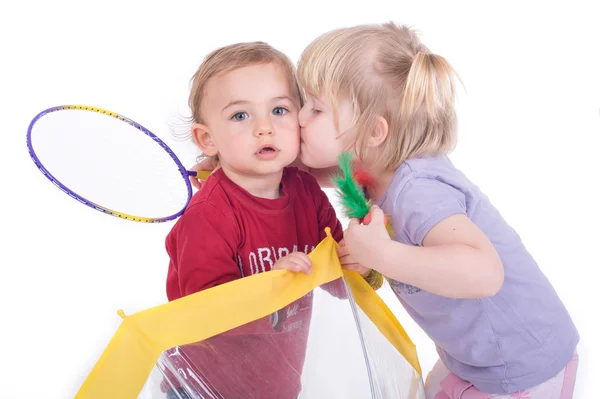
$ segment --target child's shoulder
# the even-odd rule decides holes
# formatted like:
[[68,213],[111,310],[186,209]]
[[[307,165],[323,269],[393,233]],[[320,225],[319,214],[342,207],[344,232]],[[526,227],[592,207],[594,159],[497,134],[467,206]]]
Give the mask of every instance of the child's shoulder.
[[460,174],[460,171],[456,168],[447,155],[441,155],[437,156],[424,156],[411,158],[405,161],[398,169],[397,173],[410,178],[423,177],[432,177],[448,175]]
[[442,201],[456,201],[464,205],[467,196],[474,197],[479,195],[479,190],[451,161],[447,155],[441,156],[428,156],[416,157],[406,160],[395,172],[385,194],[385,201],[390,202],[401,201],[405,206],[418,208],[429,204],[434,211]]
[[447,155],[441,155],[439,156],[424,156],[411,158],[407,160],[397,168],[392,179],[391,186],[398,191],[403,191],[408,187],[423,184],[429,184],[434,182],[439,185],[448,185],[460,190],[472,190],[473,184],[465,175],[465,174],[454,165]]
[[226,188],[223,184],[221,173],[216,170],[204,183],[201,189],[196,192],[192,197],[185,211],[183,216],[196,215],[200,213],[210,215],[214,212],[220,213],[224,216],[230,216],[233,212],[232,201],[231,197],[227,192]]
[[235,240],[239,238],[239,226],[236,220],[235,210],[230,197],[227,193],[225,188],[219,183],[219,174],[216,172],[204,182],[201,189],[194,194],[183,213],[178,219],[168,234],[168,240],[176,240],[181,239],[188,240],[192,237],[196,239],[214,238],[218,236],[231,240]]

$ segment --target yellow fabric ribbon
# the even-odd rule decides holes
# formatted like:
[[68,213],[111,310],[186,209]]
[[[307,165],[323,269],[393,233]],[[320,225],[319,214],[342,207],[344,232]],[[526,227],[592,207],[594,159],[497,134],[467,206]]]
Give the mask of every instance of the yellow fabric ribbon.
[[127,316],[120,310],[123,321],[76,395],[75,399],[132,399],[138,396],[163,351],[176,347],[201,341],[271,314],[297,300],[319,286],[345,276],[356,302],[381,332],[407,360],[420,375],[421,373],[415,347],[398,321],[379,297],[358,273],[342,270],[336,251],[337,244],[327,227],[327,236],[309,255],[313,265],[312,274],[296,273],[285,270],[276,270],[247,277],[181,298],[177,300]]

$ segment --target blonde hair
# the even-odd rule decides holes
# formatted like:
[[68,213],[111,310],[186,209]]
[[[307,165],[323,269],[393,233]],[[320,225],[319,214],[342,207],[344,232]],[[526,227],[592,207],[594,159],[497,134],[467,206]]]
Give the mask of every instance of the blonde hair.
[[377,149],[374,166],[387,170],[395,169],[406,160],[419,155],[447,153],[454,148],[456,139],[455,88],[453,79],[457,74],[443,57],[432,53],[421,42],[413,29],[391,23],[367,25],[338,29],[325,33],[313,41],[302,53],[298,66],[298,78],[305,91],[316,96],[322,95],[332,104],[337,121],[337,111],[338,99],[348,96],[353,103],[354,117],[351,129],[354,146],[359,157],[363,160],[366,153],[366,141],[382,116],[388,122],[388,137]]
[[303,98],[296,77],[296,70],[294,65],[286,55],[268,44],[263,42],[245,42],[226,46],[215,50],[207,55],[191,79],[192,85],[188,102],[190,108],[192,113],[192,123],[202,123],[202,115],[201,110],[205,88],[209,80],[213,77],[241,68],[253,65],[274,63],[283,68],[289,80],[290,87],[293,96],[295,96],[300,107],[303,105]]

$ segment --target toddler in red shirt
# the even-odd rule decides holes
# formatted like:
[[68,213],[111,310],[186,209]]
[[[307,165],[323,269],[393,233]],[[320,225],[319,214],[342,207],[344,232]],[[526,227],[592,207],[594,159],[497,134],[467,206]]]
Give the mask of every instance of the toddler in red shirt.
[[[194,75],[189,102],[192,113],[191,137],[205,156],[218,158],[220,167],[207,180],[167,236],[166,247],[170,259],[167,281],[167,294],[170,301],[246,276],[278,269],[310,273],[311,263],[308,255],[325,236],[325,228],[329,227],[335,240],[342,241],[343,231],[334,209],[314,177],[307,172],[291,166],[298,157],[300,145],[298,113],[304,102],[296,80],[294,66],[286,56],[265,43],[253,42],[226,46],[209,54]],[[211,397],[240,398],[295,398],[301,391],[301,378],[312,308],[312,295],[308,294],[275,314],[196,344],[173,349],[167,354],[173,366],[188,387]],[[170,383],[163,381],[163,389],[171,398],[186,397],[185,390],[171,374]],[[344,288],[338,284],[329,284],[326,288],[333,296],[344,297]]]

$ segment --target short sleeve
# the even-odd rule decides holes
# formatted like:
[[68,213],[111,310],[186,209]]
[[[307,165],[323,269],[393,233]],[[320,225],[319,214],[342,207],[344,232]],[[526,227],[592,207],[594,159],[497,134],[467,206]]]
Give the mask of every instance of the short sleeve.
[[166,245],[170,261],[167,283],[167,293],[170,300],[184,296],[240,278],[241,274],[236,259],[239,236],[235,222],[231,216],[227,216],[221,211],[209,203],[204,202],[197,204],[182,216],[167,238]]
[[395,201],[392,219],[395,232],[402,234],[406,243],[421,246],[424,238],[432,227],[450,216],[458,214],[466,214],[466,206],[465,197],[463,193],[447,183],[431,178],[416,177],[408,181],[403,187]]

